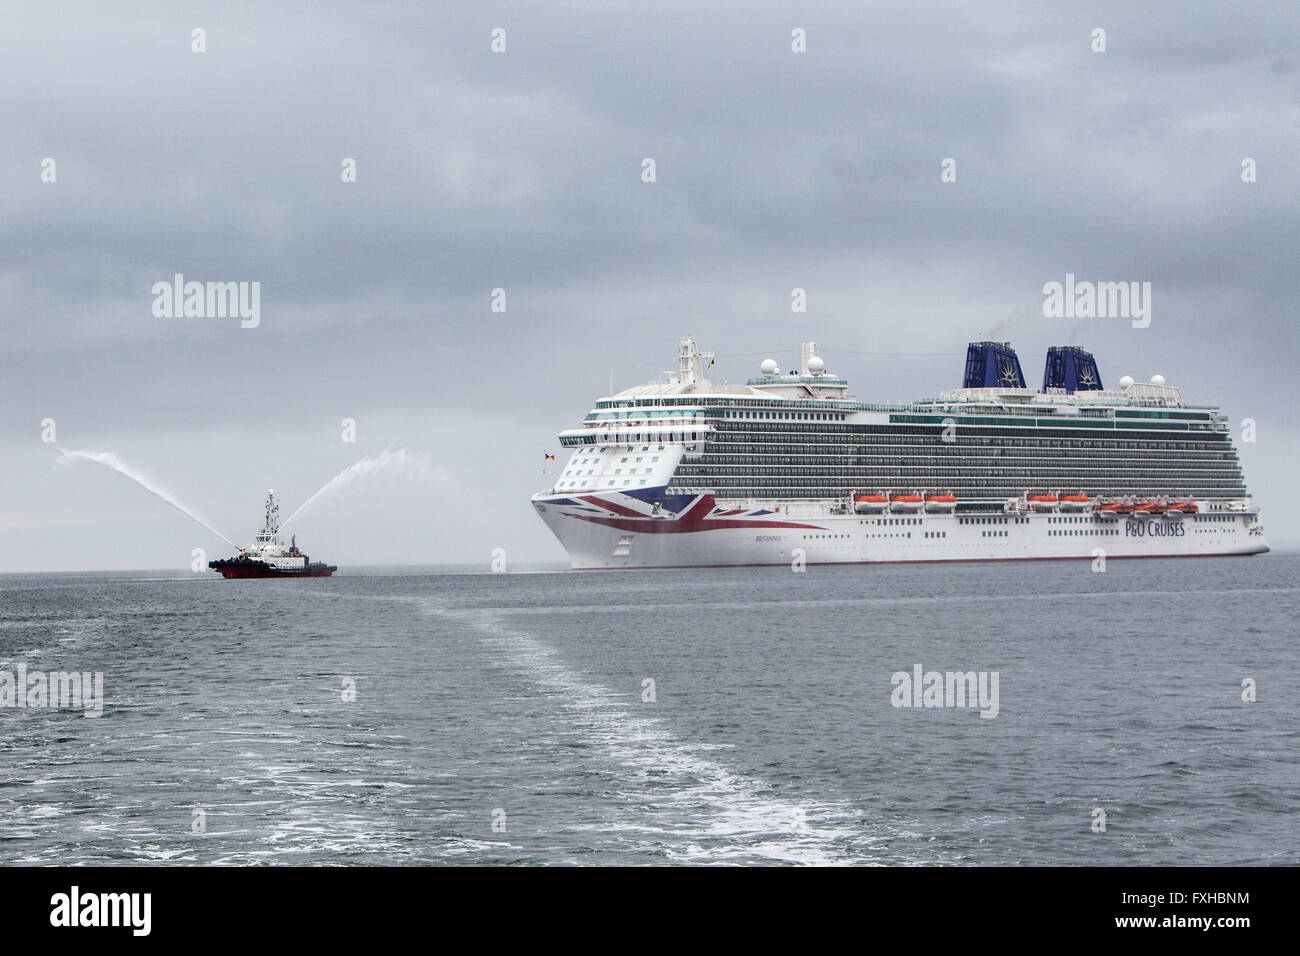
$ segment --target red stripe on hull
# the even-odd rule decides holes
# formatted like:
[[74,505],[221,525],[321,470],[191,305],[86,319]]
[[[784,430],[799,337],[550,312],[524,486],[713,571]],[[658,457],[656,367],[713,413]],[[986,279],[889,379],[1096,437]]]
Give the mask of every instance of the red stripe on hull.
[[603,525],[617,530],[656,534],[683,533],[695,533],[713,530],[790,529],[827,530],[821,526],[792,522],[788,520],[734,519],[730,516],[746,514],[743,508],[716,513],[716,503],[713,494],[703,494],[686,510],[675,516],[664,515],[656,517],[642,513],[594,495],[581,496],[581,500],[603,508],[621,517],[595,516],[562,511],[565,516]]
[[[937,564],[983,562],[1096,560],[1092,555],[1072,556],[1013,557],[925,559],[882,561],[806,561],[807,565],[830,566],[842,565],[847,566],[915,564]],[[789,567],[790,561],[773,562],[706,565],[673,565],[570,568],[574,571],[634,571],[715,569],[745,567]],[[1216,553],[1188,554],[1115,555],[1107,555],[1105,560],[1128,560],[1230,557],[1251,558],[1267,552],[1220,552]]]
[[616,503],[593,496],[588,495],[586,496],[581,496],[581,500],[606,509],[620,515],[628,517],[645,518],[646,516],[641,512],[626,507]]
[[244,578],[281,578],[304,577],[330,577],[337,568],[333,567],[319,570],[291,571],[275,571],[257,568],[237,567],[225,567],[216,569],[227,579]]
[[671,533],[700,533],[718,530],[791,529],[827,530],[821,526],[783,521],[771,521],[709,517],[697,519],[652,519],[643,517],[634,519],[607,518],[569,513],[563,513],[567,516],[625,531],[662,534]]

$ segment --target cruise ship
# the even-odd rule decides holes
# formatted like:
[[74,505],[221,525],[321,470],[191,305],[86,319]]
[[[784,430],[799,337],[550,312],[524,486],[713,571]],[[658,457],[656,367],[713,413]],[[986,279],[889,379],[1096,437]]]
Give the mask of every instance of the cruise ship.
[[828,371],[815,343],[804,343],[800,368],[786,372],[771,358],[743,385],[713,383],[706,377],[713,358],[688,337],[679,341],[678,368],[661,380],[601,398],[579,426],[559,433],[569,456],[552,487],[531,497],[534,508],[567,550],[573,569],[594,569],[849,563],[1252,555],[1268,551],[1258,509],[1251,501],[1225,416],[1217,407],[1187,405],[1179,389],[1155,374],[1144,384],[1125,376],[1107,390],[1093,354],[1072,345],[1049,348],[1041,390],[1027,387],[1018,356],[1009,343],[984,341],[969,344],[962,387],[907,404],[868,404],[851,397],[845,380]]

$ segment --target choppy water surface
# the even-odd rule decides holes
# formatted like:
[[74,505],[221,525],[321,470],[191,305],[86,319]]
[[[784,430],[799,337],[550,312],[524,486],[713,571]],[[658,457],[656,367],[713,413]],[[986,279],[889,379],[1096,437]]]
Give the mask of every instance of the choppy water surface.
[[[245,581],[165,574],[0,576],[0,671],[103,671],[106,701],[98,720],[67,710],[0,708],[0,863],[541,864],[774,863],[857,864],[1295,864],[1300,703],[1296,642],[1298,554],[1259,558],[1113,562],[1099,575],[1086,562],[687,571],[509,574],[354,572],[323,580]],[[999,715],[987,720],[975,708],[894,708],[890,676],[920,664],[927,670],[999,672]],[[1242,680],[1256,681],[1257,702],[1242,702]],[[1092,833],[1095,807],[1106,811],[1106,832]],[[355,681],[356,700],[344,700],[345,677]]]

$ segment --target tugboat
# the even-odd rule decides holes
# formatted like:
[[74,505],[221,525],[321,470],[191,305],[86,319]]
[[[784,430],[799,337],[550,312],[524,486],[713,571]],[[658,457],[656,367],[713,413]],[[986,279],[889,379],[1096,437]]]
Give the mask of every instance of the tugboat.
[[265,511],[264,527],[255,537],[255,544],[250,549],[240,549],[238,556],[209,562],[208,566],[229,578],[329,577],[338,567],[320,562],[311,563],[308,556],[297,549],[295,535],[288,548],[278,539],[279,527],[279,506],[275,499],[273,490],[268,490]]

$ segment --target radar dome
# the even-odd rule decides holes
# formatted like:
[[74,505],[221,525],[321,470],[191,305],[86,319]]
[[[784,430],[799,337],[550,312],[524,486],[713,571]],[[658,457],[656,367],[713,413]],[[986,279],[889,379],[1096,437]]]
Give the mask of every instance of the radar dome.
[[1160,374],[1154,374],[1150,380],[1150,384],[1158,386],[1162,386],[1166,384],[1166,380],[1164,376]]
[[760,369],[762,374],[766,376],[772,376],[777,374],[779,370],[779,365],[774,359],[766,359],[761,364]]
[[1127,389],[1134,384],[1134,379],[1128,375],[1124,375],[1119,381],[1119,385],[1121,389]]
[[813,375],[821,375],[825,369],[825,364],[823,359],[818,356],[811,356],[807,362],[807,368],[809,373]]

